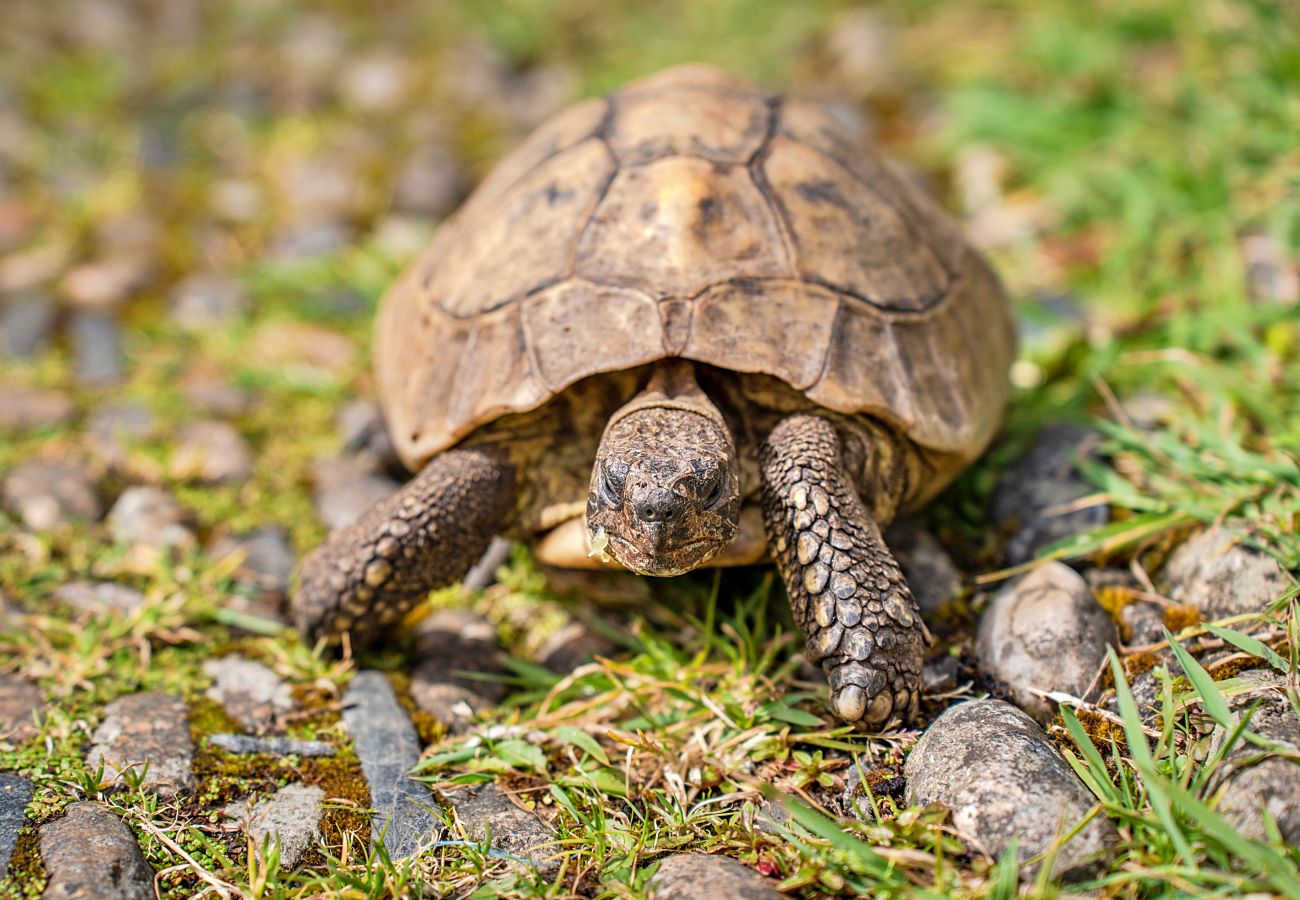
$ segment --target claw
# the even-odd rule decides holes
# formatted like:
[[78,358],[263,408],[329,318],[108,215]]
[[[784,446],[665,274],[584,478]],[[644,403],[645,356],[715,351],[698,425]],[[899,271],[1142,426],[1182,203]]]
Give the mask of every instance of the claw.
[[855,722],[861,719],[866,709],[866,696],[863,690],[856,685],[849,685],[834,694],[832,704],[835,714],[845,722]]

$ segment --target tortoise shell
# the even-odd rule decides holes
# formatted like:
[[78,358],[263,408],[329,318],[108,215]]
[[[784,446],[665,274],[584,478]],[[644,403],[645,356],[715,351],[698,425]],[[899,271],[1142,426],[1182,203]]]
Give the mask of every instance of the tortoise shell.
[[774,375],[823,408],[877,417],[911,439],[944,482],[982,450],[996,429],[1007,396],[1015,333],[1005,295],[993,274],[964,240],[957,225],[906,178],[816,105],[777,97],[711,68],[688,66],[666,70],[601,99],[581,103],[552,118],[498,165],[386,295],[378,317],[376,355],[380,391],[396,449],[411,470],[499,416],[534,410],[582,378],[680,356],[726,370]]

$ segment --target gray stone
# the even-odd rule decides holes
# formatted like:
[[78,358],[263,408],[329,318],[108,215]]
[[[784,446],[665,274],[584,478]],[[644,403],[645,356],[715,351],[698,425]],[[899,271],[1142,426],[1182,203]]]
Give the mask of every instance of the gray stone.
[[184,279],[177,284],[171,293],[170,306],[170,316],[177,325],[187,330],[198,330],[227,324],[244,312],[248,305],[247,294],[239,281],[228,276],[214,273],[199,273]]
[[1215,526],[1202,531],[1178,547],[1170,557],[1163,571],[1163,577],[1168,586],[1168,596],[1176,602],[1194,607],[1210,620],[1245,613],[1261,612],[1293,586],[1293,582],[1274,558],[1243,544],[1239,535],[1226,528]]
[[253,468],[253,454],[251,448],[236,428],[228,423],[219,421],[204,421],[190,424],[183,429],[178,446],[171,460],[170,471],[174,478],[191,479],[210,484],[243,482],[251,475]]
[[[1262,748],[1240,739],[1229,752],[1225,766],[1217,775],[1213,786],[1218,811],[1245,837],[1259,841],[1268,841],[1267,819],[1275,822],[1284,841],[1292,847],[1300,845],[1300,763],[1279,755],[1260,759]],[[1256,690],[1229,697],[1229,708],[1238,722],[1255,702],[1261,702],[1246,726],[1249,732],[1282,745],[1292,756],[1300,754],[1300,720],[1286,695],[1284,681],[1271,671],[1251,670],[1240,674],[1239,678],[1257,686]],[[1216,727],[1212,742],[1215,752],[1221,747],[1227,735],[1221,727]]]
[[280,789],[268,799],[255,802],[252,798],[227,805],[223,810],[225,815],[237,821],[242,831],[260,845],[267,839],[278,840],[280,853],[280,868],[287,871],[295,868],[319,837],[325,794],[321,787],[291,784]]
[[461,580],[462,587],[469,592],[483,590],[496,583],[498,570],[508,562],[514,545],[513,542],[497,535],[492,540],[480,560],[476,562]]
[[27,740],[36,735],[35,719],[44,713],[45,707],[42,692],[37,684],[17,674],[0,674],[0,740],[17,743]]
[[538,648],[536,656],[540,663],[555,672],[566,674],[598,657],[608,657],[618,649],[618,645],[584,621],[575,619],[550,634]]
[[118,317],[114,314],[97,310],[84,309],[74,312],[69,323],[69,337],[73,348],[74,370],[77,380],[82,384],[93,386],[103,386],[117,382],[122,378],[124,369],[121,329]]
[[411,778],[409,772],[419,760],[421,749],[419,738],[408,716],[398,703],[391,686],[382,672],[368,670],[357,673],[343,697],[343,720],[369,787],[372,811],[372,840],[382,840],[393,859],[413,856],[435,839],[441,828],[440,818],[434,812],[436,800],[426,785]]
[[[928,727],[906,761],[907,801],[910,805],[941,803],[951,810],[957,833],[997,859],[1018,839],[1017,857],[1022,860],[1047,852],[1059,834],[1068,833],[1088,812],[1095,800],[1037,724],[1017,708],[996,699],[968,701],[948,709]],[[1056,877],[1083,875],[1096,855],[1118,840],[1113,824],[1103,815],[1094,818],[1059,851],[1052,871]],[[1022,877],[1031,876],[1036,867],[1022,869]]]
[[398,174],[395,187],[394,205],[400,210],[439,219],[450,211],[461,193],[462,175],[455,158],[445,147],[435,145],[421,148],[404,163]]
[[1000,590],[981,618],[974,649],[982,671],[1008,686],[1013,701],[1043,724],[1055,715],[1055,704],[1033,691],[1056,691],[1083,698],[1105,659],[1107,644],[1119,645],[1117,627],[1094,598],[1086,582],[1068,566],[1053,562],[1044,565]]
[[293,227],[276,235],[271,244],[270,257],[277,262],[299,262],[319,258],[342,249],[351,242],[353,234],[351,229],[339,222],[321,221]]
[[64,816],[42,826],[39,835],[40,853],[48,878],[43,897],[53,900],[154,900],[154,872],[143,857],[131,831],[116,815],[94,802],[78,802],[68,805]]
[[25,823],[25,811],[34,794],[33,786],[26,778],[10,773],[0,773],[0,878],[4,877],[19,836],[18,831]]
[[182,380],[181,389],[186,399],[196,411],[206,415],[223,416],[238,416],[247,411],[250,405],[250,398],[248,393],[234,386],[222,377],[201,370],[187,374]]
[[17,514],[29,529],[44,531],[70,525],[77,521],[95,521],[103,514],[94,479],[86,468],[74,462],[59,460],[34,460],[17,465],[3,480],[4,505]]
[[452,734],[461,734],[467,730],[475,714],[490,708],[505,695],[505,687],[499,681],[479,680],[460,673],[500,675],[505,672],[503,656],[499,648],[494,627],[484,618],[467,610],[441,609],[426,617],[419,626],[416,655],[422,661],[412,674],[410,692],[417,705],[440,721]]
[[913,519],[907,518],[892,523],[885,534],[885,540],[901,567],[919,607],[926,616],[932,616],[940,611],[943,605],[961,592],[961,575],[942,545]]
[[293,755],[312,758],[334,756],[337,750],[334,746],[324,741],[289,738],[280,736],[260,736],[226,733],[219,733],[210,736],[208,740],[213,745],[229,753],[239,755],[267,755],[281,757]]
[[261,590],[283,593],[288,589],[296,558],[285,531],[280,526],[270,526],[239,537],[224,537],[215,542],[208,552],[214,560],[222,560],[236,553],[243,554],[243,561],[235,573],[236,578]]
[[1104,505],[1060,513],[1058,509],[1094,492],[1095,488],[1078,474],[1075,461],[1077,457],[1086,456],[1097,439],[1095,434],[1078,425],[1062,424],[1043,429],[1028,452],[1008,467],[994,497],[992,514],[999,527],[1013,533],[1003,553],[1007,565],[1018,565],[1034,559],[1039,551],[1054,543],[1106,524],[1110,514]]
[[559,860],[554,858],[561,849],[548,845],[555,840],[554,832],[533,813],[517,806],[492,782],[446,794],[447,798],[470,840],[485,841],[490,833],[492,851],[532,864],[546,874],[559,868]]
[[341,409],[336,419],[337,426],[343,438],[345,451],[349,454],[360,458],[360,462],[375,473],[382,473],[386,470],[401,470],[401,464],[391,440],[383,415],[377,404],[367,399],[359,399],[347,404]]
[[363,112],[376,113],[392,112],[401,105],[410,86],[410,73],[406,59],[396,54],[372,53],[348,63],[341,74],[338,86],[341,97],[350,105]]
[[18,359],[26,359],[35,356],[45,349],[58,318],[58,308],[54,300],[47,295],[35,293],[23,293],[11,297],[6,301],[0,314],[0,354]]
[[133,588],[110,582],[73,581],[59,587],[52,593],[54,599],[85,615],[97,616],[109,613],[127,616],[137,611],[146,601],[145,594]]
[[152,486],[137,486],[129,488],[121,494],[108,515],[108,522],[113,539],[122,544],[139,544],[160,549],[189,546],[194,540],[194,534],[183,524],[187,514],[170,494],[160,488]]
[[32,430],[60,426],[71,420],[75,413],[75,407],[67,396],[57,391],[36,389],[4,384],[0,384],[0,430]]
[[264,664],[235,655],[206,660],[202,670],[215,681],[206,692],[207,697],[220,704],[231,718],[250,731],[262,732],[276,727],[284,715],[294,709],[294,704],[289,685]]
[[961,673],[961,664],[958,658],[948,654],[944,654],[936,659],[925,663],[922,670],[922,678],[924,694],[933,696],[946,693],[955,690],[958,685],[958,679]]
[[126,465],[130,444],[146,440],[154,434],[157,426],[156,419],[151,410],[142,404],[126,401],[106,405],[93,412],[86,424],[86,433],[89,439],[91,452],[110,466],[119,467]]
[[148,766],[142,787],[163,794],[174,794],[189,787],[193,782],[191,768],[193,752],[186,705],[178,696],[156,692],[145,692],[125,696],[113,701],[104,710],[105,718],[93,735],[93,743],[87,755],[87,764],[92,770],[103,760],[106,777],[112,778],[131,767]]
[[1140,647],[1153,645],[1163,640],[1164,622],[1164,612],[1162,607],[1155,602],[1136,600],[1125,605],[1120,612],[1120,623],[1128,636],[1126,643],[1131,647]]
[[372,507],[398,489],[399,485],[392,479],[374,474],[356,460],[349,458],[336,458],[318,461],[313,470],[314,482],[313,499],[320,519],[331,531],[351,524]]
[[677,853],[662,859],[649,885],[649,896],[657,900],[717,900],[721,898],[736,898],[740,900],[778,900],[782,896],[776,889],[777,882],[763,876],[736,860],[727,857],[702,853]]

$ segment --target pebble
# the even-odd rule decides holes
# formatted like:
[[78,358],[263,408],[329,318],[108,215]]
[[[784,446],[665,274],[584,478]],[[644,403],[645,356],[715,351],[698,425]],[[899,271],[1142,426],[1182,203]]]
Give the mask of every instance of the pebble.
[[211,559],[219,561],[237,553],[243,554],[243,561],[234,574],[237,580],[263,591],[282,593],[287,592],[296,558],[285,530],[276,524],[241,536],[226,536],[215,541],[209,549]]
[[15,513],[29,529],[47,531],[70,525],[78,521],[94,521],[100,518],[103,512],[96,488],[95,480],[87,469],[75,462],[60,460],[35,460],[17,465],[5,478],[3,484],[3,504]]
[[481,558],[470,569],[461,580],[461,587],[467,591],[481,591],[496,583],[498,570],[508,562],[514,545],[510,540],[496,535],[492,540]]
[[1018,565],[1033,560],[1041,550],[1057,542],[1106,524],[1110,514],[1104,505],[1085,508],[1062,514],[1049,512],[1055,508],[1075,501],[1094,492],[1095,488],[1079,475],[1075,467],[1075,457],[1086,455],[1096,438],[1093,432],[1074,424],[1060,424],[1043,429],[1028,452],[1010,465],[1004,474],[993,500],[992,514],[1001,529],[1013,533],[1002,554],[1007,565]]
[[374,113],[391,112],[399,108],[405,99],[410,85],[410,73],[405,62],[401,57],[390,54],[369,54],[349,63],[343,70],[338,85],[341,98],[351,106],[363,112]]
[[125,544],[140,544],[159,549],[188,546],[194,542],[194,535],[183,523],[186,517],[185,511],[170,494],[160,488],[152,486],[135,486],[127,489],[121,494],[108,515],[108,522],[114,541]]
[[383,839],[390,856],[395,859],[413,856],[435,839],[441,828],[440,818],[431,811],[436,801],[426,785],[411,778],[409,772],[419,760],[421,748],[414,726],[399,704],[390,684],[382,672],[367,669],[354,677],[343,698],[343,720],[369,787],[372,816],[372,841]]
[[127,301],[134,292],[144,286],[150,275],[150,266],[145,259],[135,254],[123,254],[116,258],[82,263],[69,270],[60,283],[60,289],[69,301],[87,311],[92,310],[102,312],[118,308]]
[[323,741],[290,738],[279,736],[257,736],[228,733],[220,733],[209,736],[209,743],[229,753],[239,755],[267,755],[281,757],[293,755],[312,758],[321,757],[333,757],[336,753],[336,749],[333,745]]
[[179,282],[171,292],[169,314],[173,322],[181,328],[195,331],[228,324],[246,311],[248,307],[248,296],[240,282],[232,277],[215,273],[200,273],[188,277]]
[[249,409],[251,402],[248,393],[236,387],[219,374],[212,373],[204,367],[190,370],[182,377],[180,387],[185,398],[197,412],[205,415],[230,417],[241,415]]
[[447,794],[447,798],[470,840],[485,841],[490,833],[492,850],[537,866],[544,874],[557,870],[561,861],[555,857],[561,850],[549,844],[555,840],[554,832],[533,813],[516,805],[492,782]]
[[280,865],[281,870],[293,870],[319,838],[325,793],[320,787],[297,784],[290,784],[278,790],[268,799],[255,801],[251,798],[228,805],[222,810],[226,816],[237,821],[241,830],[259,845],[268,838],[279,841]]
[[0,384],[0,430],[30,430],[60,426],[71,420],[75,413],[74,405],[66,395],[53,390],[43,390]]
[[67,807],[64,816],[41,826],[39,834],[40,853],[48,878],[43,897],[69,900],[154,900],[154,872],[143,857],[130,828],[111,812],[94,802],[74,802]]
[[1239,242],[1240,253],[1246,270],[1246,281],[1247,293],[1251,300],[1262,303],[1273,303],[1282,306],[1294,306],[1300,302],[1300,269],[1282,241],[1267,232],[1244,235]]
[[174,478],[195,480],[209,484],[238,483],[247,479],[253,472],[253,454],[249,445],[234,426],[222,421],[205,421],[190,424],[183,429],[176,449],[171,459],[170,472]]
[[0,880],[7,869],[19,836],[19,829],[24,825],[26,808],[34,794],[33,786],[27,779],[13,773],[0,773]]
[[1150,601],[1136,600],[1125,605],[1120,612],[1120,623],[1127,637],[1126,642],[1130,647],[1139,647],[1152,645],[1164,641],[1164,615],[1162,607],[1158,604]]
[[958,658],[946,653],[936,659],[927,662],[923,665],[922,674],[922,681],[924,693],[931,696],[946,693],[957,688],[961,670],[961,663]]
[[[1240,739],[1227,756],[1227,764],[1219,773],[1213,788],[1218,799],[1217,809],[1241,834],[1253,840],[1268,841],[1266,815],[1276,823],[1284,842],[1293,847],[1300,844],[1300,763],[1280,755],[1259,759],[1261,749]],[[1300,754],[1300,720],[1285,693],[1285,683],[1272,672],[1251,670],[1240,673],[1239,678],[1257,684],[1261,690],[1229,697],[1229,708],[1237,721],[1257,701],[1263,700],[1250,719],[1247,730],[1266,739],[1285,745],[1292,755]],[[1216,727],[1212,742],[1215,752],[1227,737],[1222,728]]]
[[1238,534],[1226,528],[1215,526],[1202,531],[1178,547],[1170,557],[1163,571],[1163,579],[1168,585],[1168,596],[1176,602],[1194,607],[1207,618],[1214,619],[1245,613],[1259,613],[1293,586],[1292,582],[1274,558],[1245,545]]
[[121,328],[117,315],[107,312],[86,309],[75,311],[69,323],[69,335],[73,350],[75,376],[80,384],[91,386],[105,386],[119,381],[124,374]]
[[455,157],[444,147],[435,145],[419,149],[403,164],[398,174],[394,190],[394,205],[398,210],[435,219],[444,217],[451,211],[461,195],[462,175]]
[[45,705],[40,687],[31,681],[16,674],[0,674],[0,740],[16,744],[33,737],[38,732],[33,721],[45,712]]
[[0,314],[0,355],[18,359],[26,359],[36,356],[47,347],[58,318],[58,308],[54,300],[47,295],[33,292],[24,292],[10,297],[5,303]]
[[53,598],[79,612],[93,617],[108,613],[127,616],[136,612],[146,601],[145,595],[134,588],[111,582],[74,581],[60,586],[52,594]]
[[338,222],[322,221],[294,227],[278,233],[271,242],[269,258],[277,262],[285,263],[300,262],[320,258],[343,249],[351,242],[354,233],[346,226]]
[[394,480],[368,471],[364,465],[354,458],[332,458],[318,461],[313,468],[313,501],[321,521],[332,531],[353,523],[372,507],[398,489],[400,485]]
[[102,758],[105,764],[105,776],[110,779],[127,767],[149,763],[143,787],[164,794],[173,794],[190,787],[193,782],[191,767],[193,752],[186,705],[178,696],[156,692],[145,692],[125,696],[113,701],[104,710],[105,718],[93,735],[92,745],[87,755],[87,763],[93,770]]
[[412,674],[410,692],[418,707],[437,718],[452,734],[462,734],[468,729],[475,714],[490,708],[506,694],[505,686],[498,681],[478,680],[458,674],[464,672],[499,675],[505,672],[502,652],[498,646],[495,628],[484,618],[467,610],[443,609],[432,613],[419,624],[416,655],[422,661]]
[[330,376],[341,376],[349,372],[358,354],[358,348],[353,340],[329,328],[305,323],[268,323],[257,328],[252,337],[250,356],[261,367],[283,370],[296,370]]
[[[1094,806],[1094,799],[1034,720],[1008,703],[987,698],[953,705],[928,727],[905,762],[908,805],[943,804],[951,810],[956,831],[997,859],[1018,838],[1017,857],[1022,860],[1047,852],[1063,822],[1068,831]],[[1057,853],[1053,874],[1056,878],[1081,874],[1092,864],[1089,858],[1111,845],[1118,837],[1110,820],[1098,815]],[[1022,877],[1032,877],[1034,867],[1022,869]]]
[[235,655],[204,661],[203,672],[215,681],[207,690],[206,696],[221,705],[229,716],[249,731],[260,733],[277,727],[284,715],[293,710],[295,705],[288,684],[264,664]]
[[1008,686],[1012,700],[1041,723],[1047,723],[1055,714],[1055,704],[1032,691],[1059,691],[1083,698],[1095,679],[1106,656],[1106,646],[1119,644],[1116,625],[1098,604],[1085,580],[1065,564],[1053,562],[1043,565],[1000,590],[980,619],[975,650],[981,671]]
[[958,595],[962,586],[960,573],[943,546],[913,519],[905,518],[891,524],[884,536],[887,545],[893,553],[923,614],[928,617],[938,614],[945,603]]
[[148,407],[139,403],[125,401],[105,405],[92,413],[85,426],[91,450],[100,460],[113,467],[122,467],[126,464],[131,444],[144,441],[155,434],[157,427],[156,417]]
[[747,900],[780,900],[782,895],[776,889],[777,882],[759,874],[738,861],[728,857],[699,853],[677,853],[662,859],[649,884],[649,896],[655,900],[717,900],[721,898],[743,898]]

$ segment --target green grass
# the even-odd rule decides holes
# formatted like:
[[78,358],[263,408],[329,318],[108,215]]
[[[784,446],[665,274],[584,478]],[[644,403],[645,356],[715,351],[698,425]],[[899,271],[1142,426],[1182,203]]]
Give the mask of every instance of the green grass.
[[[601,91],[667,64],[698,59],[867,109],[886,148],[913,163],[968,220],[1010,288],[1026,327],[1006,429],[990,452],[926,512],[926,520],[979,575],[993,569],[986,506],[1001,469],[1045,423],[1083,420],[1102,435],[1098,456],[1083,467],[1112,523],[1043,553],[1155,571],[1173,543],[1199,524],[1221,524],[1300,574],[1300,312],[1294,300],[1252,296],[1244,240],[1268,239],[1283,260],[1300,260],[1300,14],[1294,4],[1256,0],[906,2],[880,7],[884,80],[866,83],[837,57],[850,6],[840,2],[455,3],[392,3],[365,15],[342,1],[310,6],[336,25],[346,62],[374,51],[400,56],[412,87],[396,112],[359,111],[309,79],[294,87],[278,40],[304,23],[308,4],[206,6],[191,36],[141,42],[132,54],[79,37],[58,4],[20,3],[21,17],[0,28],[0,81],[31,134],[1,153],[6,192],[35,222],[0,259],[48,245],[65,248],[69,264],[106,255],[133,215],[152,220],[157,281],[127,311],[128,383],[105,392],[76,387],[63,342],[29,363],[0,362],[0,380],[69,390],[84,414],[111,397],[142,402],[160,422],[102,482],[110,498],[131,482],[160,482],[192,510],[200,538],[278,523],[303,553],[323,537],[309,498],[311,461],[337,449],[334,410],[374,389],[367,363],[370,310],[407,257],[370,230],[389,197],[392,169],[428,126],[441,131],[474,178],[522,136],[521,109],[456,94],[466,46],[500,56],[505,78],[556,65],[576,95]],[[0,669],[36,676],[51,707],[33,740],[0,744],[0,768],[30,775],[40,788],[28,815],[43,823],[76,798],[103,798],[133,827],[169,898],[216,888],[244,896],[640,897],[662,855],[682,848],[730,855],[774,877],[794,896],[1017,896],[1015,853],[993,860],[962,844],[944,810],[906,808],[888,791],[918,731],[868,738],[834,726],[820,678],[800,668],[797,637],[770,576],[734,573],[654,584],[649,605],[621,611],[623,651],[560,677],[527,661],[547,633],[593,612],[584,598],[558,599],[525,553],[511,559],[498,585],[479,597],[448,589],[434,603],[472,605],[491,619],[512,655],[511,696],[470,735],[430,746],[418,774],[436,787],[495,780],[553,825],[564,868],[547,880],[457,833],[416,861],[395,862],[365,842],[365,817],[354,807],[331,811],[324,850],[300,873],[278,873],[274,847],[247,847],[212,826],[212,810],[240,792],[285,783],[294,773],[210,754],[195,798],[166,804],[128,784],[111,793],[81,757],[104,703],[138,689],[176,690],[194,705],[198,734],[219,725],[203,700],[203,660],[233,648],[269,663],[316,710],[295,732],[340,744],[339,764],[302,770],[354,805],[365,799],[332,704],[360,665],[405,672],[415,664],[402,645],[359,659],[329,660],[284,631],[249,638],[234,629],[232,571],[198,550],[163,560],[113,546],[102,525],[33,536],[0,513],[0,590],[13,617],[0,632]],[[1229,675],[1250,664],[1274,669],[1300,710],[1300,604],[1290,595],[1257,616],[1194,625],[1168,637],[1178,667],[1156,666],[1157,710],[1143,718],[1116,657],[1110,669],[1117,716],[1099,705],[1064,710],[1050,732],[1121,837],[1114,852],[1085,884],[1056,884],[1047,864],[1018,890],[1039,897],[1086,889],[1120,897],[1299,893],[1296,847],[1247,840],[1214,809],[1231,750],[1295,756],[1252,732],[1233,704],[1249,685]],[[172,476],[168,467],[179,427],[203,416],[184,395],[182,378],[198,369],[223,372],[257,399],[235,422],[258,453],[248,484],[216,489]],[[359,189],[344,218],[362,236],[323,261],[287,262],[266,255],[289,218],[278,179],[305,159],[352,160]],[[169,280],[208,265],[237,272],[250,292],[252,310],[231,327],[184,335],[162,317]],[[70,578],[120,579],[149,598],[134,616],[73,619],[49,594]],[[77,423],[0,439],[0,472],[37,455],[95,458]],[[298,346],[273,359],[254,350],[301,326],[349,339],[357,352],[345,366],[314,366]],[[202,211],[215,181],[244,181],[264,191],[265,208],[248,220],[217,225]],[[0,897],[36,897],[44,885],[30,825]],[[965,209],[977,152],[999,167],[992,207]],[[170,139],[174,163],[147,164],[139,152],[143,131]],[[842,789],[858,780],[862,819],[839,815]],[[1203,643],[1234,654],[1227,664],[1196,661]],[[967,649],[970,635],[958,628],[946,649]]]

